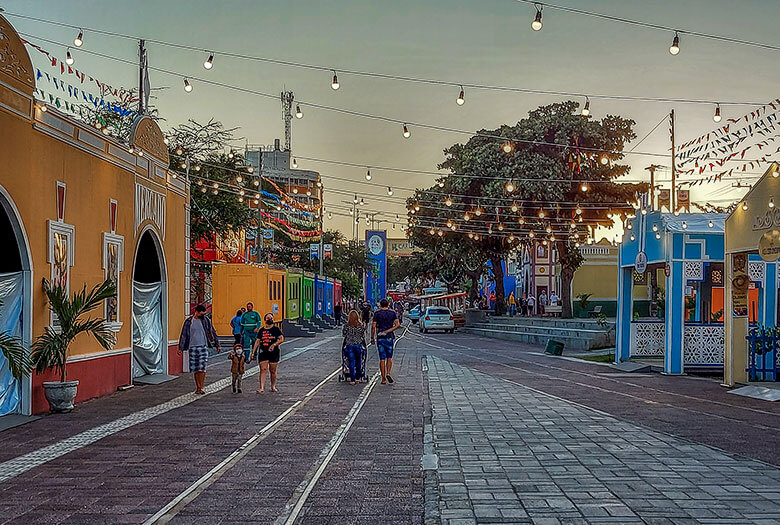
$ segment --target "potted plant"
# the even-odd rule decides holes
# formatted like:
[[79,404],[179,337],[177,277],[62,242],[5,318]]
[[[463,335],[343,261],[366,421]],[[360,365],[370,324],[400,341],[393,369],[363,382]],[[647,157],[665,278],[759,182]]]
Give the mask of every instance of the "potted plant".
[[589,293],[581,293],[576,296],[580,308],[579,317],[584,318],[588,318],[588,307],[590,303],[589,298],[593,295]]
[[67,412],[72,411],[79,381],[68,381],[66,368],[68,349],[75,338],[80,334],[91,334],[105,350],[109,350],[116,342],[115,334],[109,330],[105,318],[83,318],[90,312],[102,305],[104,301],[116,295],[116,287],[113,281],[107,280],[97,285],[88,293],[85,286],[70,298],[62,285],[53,285],[44,278],[43,287],[49,303],[49,307],[58,320],[59,327],[47,326],[43,334],[37,338],[32,349],[32,360],[38,374],[52,368],[59,372],[61,380],[43,382],[44,391],[52,412]]
[[656,298],[655,302],[657,309],[657,316],[660,320],[665,318],[665,289],[659,289]]

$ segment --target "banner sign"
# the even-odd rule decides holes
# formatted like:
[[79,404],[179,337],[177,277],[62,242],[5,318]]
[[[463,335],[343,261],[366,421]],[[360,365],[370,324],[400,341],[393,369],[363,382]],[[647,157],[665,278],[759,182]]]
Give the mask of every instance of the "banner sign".
[[324,259],[332,259],[333,251],[333,245],[331,244],[324,244],[324,248],[323,251],[324,255]]
[[364,287],[366,300],[373,306],[377,305],[381,299],[386,296],[387,261],[387,238],[386,231],[372,231],[370,230],[366,232],[366,252],[368,268],[365,272],[365,276]]
[[264,248],[273,248],[274,240],[274,230],[270,228],[262,229],[262,240],[263,238],[262,244]]
[[310,244],[310,260],[317,259],[319,258],[319,244]]

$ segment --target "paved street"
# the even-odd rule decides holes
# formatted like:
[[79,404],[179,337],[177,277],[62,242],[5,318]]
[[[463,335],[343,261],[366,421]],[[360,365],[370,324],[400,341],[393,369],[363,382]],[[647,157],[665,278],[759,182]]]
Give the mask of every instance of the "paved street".
[[730,395],[716,380],[643,374],[625,375],[601,365],[544,356],[540,348],[458,334],[421,335],[410,329],[397,344],[393,385],[378,385],[375,348],[370,347],[370,383],[353,386],[336,381],[341,338],[335,331],[285,344],[278,394],[254,395],[257,369],[248,370],[243,395],[230,393],[228,362],[221,356],[211,358],[205,397],[192,396],[189,374],[163,385],[139,387],[79,405],[72,414],[45,417],[0,434],[0,522],[7,523],[464,523],[777,523],[780,519],[780,406]]

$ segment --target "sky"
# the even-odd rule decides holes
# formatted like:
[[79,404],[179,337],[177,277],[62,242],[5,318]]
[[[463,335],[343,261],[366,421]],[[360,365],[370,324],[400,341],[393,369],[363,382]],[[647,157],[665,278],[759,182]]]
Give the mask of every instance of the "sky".
[[[195,52],[148,44],[149,65],[276,95],[285,89],[292,90],[298,100],[403,120],[465,130],[491,129],[523,119],[531,109],[563,99],[557,96],[466,90],[466,104],[457,106],[458,87],[436,86],[339,74],[340,90],[330,89],[332,73],[219,56],[219,50],[331,67],[451,81],[573,92],[731,101],[765,102],[780,96],[779,52],[683,35],[680,54],[673,58],[668,51],[673,34],[550,9],[545,10],[543,31],[530,30],[535,7],[512,0],[247,0],[138,0],[131,2],[100,0],[0,0],[9,20],[27,39],[64,58],[66,48],[38,40],[42,38],[71,45],[76,31],[10,15],[17,13],[150,39],[187,44],[205,50]],[[469,136],[411,127],[411,139],[404,139],[398,124],[340,114],[304,106],[304,119],[293,119],[293,156],[353,163],[361,167],[349,167],[298,159],[298,167],[322,173],[326,208],[335,214],[324,226],[351,235],[351,220],[340,207],[356,193],[367,201],[361,213],[380,212],[392,238],[403,234],[390,228],[396,214],[405,217],[404,200],[413,188],[432,186],[435,176],[372,170],[372,181],[366,185],[364,165],[435,171],[445,148]],[[776,22],[780,16],[778,0],[576,0],[557,0],[558,4],[664,25],[779,45]],[[284,134],[280,99],[240,93],[191,80],[193,92],[183,92],[183,77],[151,71],[151,84],[160,89],[154,102],[164,120],[163,129],[192,119],[201,122],[214,118],[238,129],[236,144],[270,144]],[[595,99],[590,102],[594,119],[611,113],[635,120],[638,142],[675,108],[678,142],[713,130],[713,106]],[[71,49],[79,69],[112,85],[132,87],[138,84],[137,67]],[[629,155],[630,181],[647,180],[649,163],[670,166],[668,126],[664,123],[636,148],[659,156]],[[85,32],[84,49],[137,62],[137,42]],[[724,204],[746,192],[730,186],[736,180],[696,187],[691,200]],[[722,105],[724,119],[744,115],[751,107]],[[215,51],[214,68],[208,72],[201,66],[209,51]],[[48,67],[35,50],[30,54],[38,68]],[[666,169],[658,177],[663,183],[671,177]],[[393,197],[387,197],[387,186],[394,188]],[[612,240],[617,232],[604,232]]]

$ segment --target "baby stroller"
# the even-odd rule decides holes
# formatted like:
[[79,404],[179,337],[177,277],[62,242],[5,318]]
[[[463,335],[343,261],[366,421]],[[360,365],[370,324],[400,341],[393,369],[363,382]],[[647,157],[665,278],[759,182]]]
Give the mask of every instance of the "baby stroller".
[[[345,354],[346,344],[343,342],[341,351],[342,359],[342,370],[338,377],[338,382],[349,382],[351,379],[348,360]],[[361,361],[362,377],[357,377],[356,380],[365,381],[368,379],[368,374],[366,366],[367,358],[367,347],[365,342],[362,343]]]

